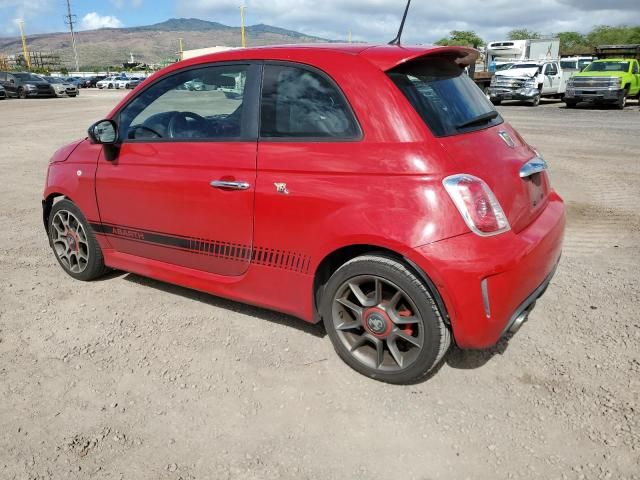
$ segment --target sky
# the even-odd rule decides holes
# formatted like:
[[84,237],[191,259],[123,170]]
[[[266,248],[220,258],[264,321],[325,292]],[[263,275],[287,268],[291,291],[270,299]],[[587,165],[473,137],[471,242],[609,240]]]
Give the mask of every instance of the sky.
[[[640,25],[640,0],[538,0],[534,2],[507,0],[455,0],[441,1],[413,0],[403,38],[405,43],[429,43],[444,37],[452,30],[473,30],[487,41],[504,39],[507,32],[515,28],[526,28],[546,34],[568,31],[588,32],[594,25]],[[245,0],[247,25],[263,23],[335,40],[346,39],[351,32],[354,41],[386,42],[395,36],[404,7],[404,0]],[[174,17],[199,18],[236,26],[240,23],[239,7],[244,0],[71,0],[72,9],[77,18],[77,29],[84,30],[105,27],[126,27],[154,24]],[[66,0],[0,0],[0,36],[14,36],[19,34],[17,19],[24,19],[26,34],[65,31]]]

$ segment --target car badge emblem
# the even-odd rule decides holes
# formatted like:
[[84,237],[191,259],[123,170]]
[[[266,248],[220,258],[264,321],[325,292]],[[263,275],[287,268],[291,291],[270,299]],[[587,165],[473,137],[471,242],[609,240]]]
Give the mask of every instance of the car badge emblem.
[[287,183],[275,182],[274,185],[276,189],[277,193],[284,194],[282,195],[287,195],[290,193],[289,192],[287,188]]
[[510,135],[505,131],[499,131],[498,134],[502,140],[506,143],[507,146],[511,148],[515,148],[516,145],[514,141]]

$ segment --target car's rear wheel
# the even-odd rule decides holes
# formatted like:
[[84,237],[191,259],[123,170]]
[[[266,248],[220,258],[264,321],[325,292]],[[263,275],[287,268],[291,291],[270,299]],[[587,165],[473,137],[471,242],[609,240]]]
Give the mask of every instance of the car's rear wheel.
[[565,103],[567,108],[574,108],[577,106],[578,102],[576,101],[570,101],[565,99],[564,102]]
[[18,98],[22,99],[26,99],[27,98],[27,94],[25,90],[23,88],[19,88],[17,93],[18,97]]
[[491,103],[496,106],[497,106],[501,105],[502,101],[503,100],[495,99],[490,99]]
[[399,384],[413,383],[421,379],[438,364],[450,346],[451,337],[432,296],[417,276],[404,264],[394,259],[376,255],[367,255],[352,259],[340,267],[327,282],[321,301],[321,311],[325,327],[337,353],[350,367],[369,377],[390,383]]
[[77,279],[87,281],[100,277],[109,270],[104,264],[103,254],[94,233],[83,214],[75,204],[66,198],[54,204],[49,216],[48,229],[51,246],[58,261],[67,274]]

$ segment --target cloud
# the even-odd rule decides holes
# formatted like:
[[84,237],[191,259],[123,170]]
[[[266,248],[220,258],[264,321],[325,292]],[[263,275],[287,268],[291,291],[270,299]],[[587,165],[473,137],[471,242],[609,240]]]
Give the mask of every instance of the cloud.
[[[408,43],[428,43],[438,40],[453,30],[474,30],[487,41],[503,39],[508,31],[517,28],[526,28],[547,34],[571,30],[586,32],[597,24],[640,24],[640,0],[539,0],[535,2],[511,2],[504,0],[450,0],[446,2],[413,2],[407,21],[403,38]],[[376,42],[386,42],[395,36],[404,7],[404,1],[390,0],[274,0],[246,0],[248,23],[265,23],[331,39],[345,39],[351,30],[354,40]],[[177,0],[177,11],[180,16],[199,17],[234,25],[239,25],[239,2],[232,0]]]
[[118,28],[123,26],[123,24],[117,17],[108,15],[102,16],[95,12],[90,12],[83,17],[81,21],[81,29],[86,30],[90,30],[104,28]]

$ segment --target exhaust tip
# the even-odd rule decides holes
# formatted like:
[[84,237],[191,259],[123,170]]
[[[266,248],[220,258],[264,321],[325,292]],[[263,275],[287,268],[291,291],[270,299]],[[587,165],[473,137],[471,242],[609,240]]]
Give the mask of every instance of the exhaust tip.
[[522,325],[527,321],[529,313],[530,312],[526,310],[517,317],[512,325],[509,330],[510,333],[514,333],[518,332]]

